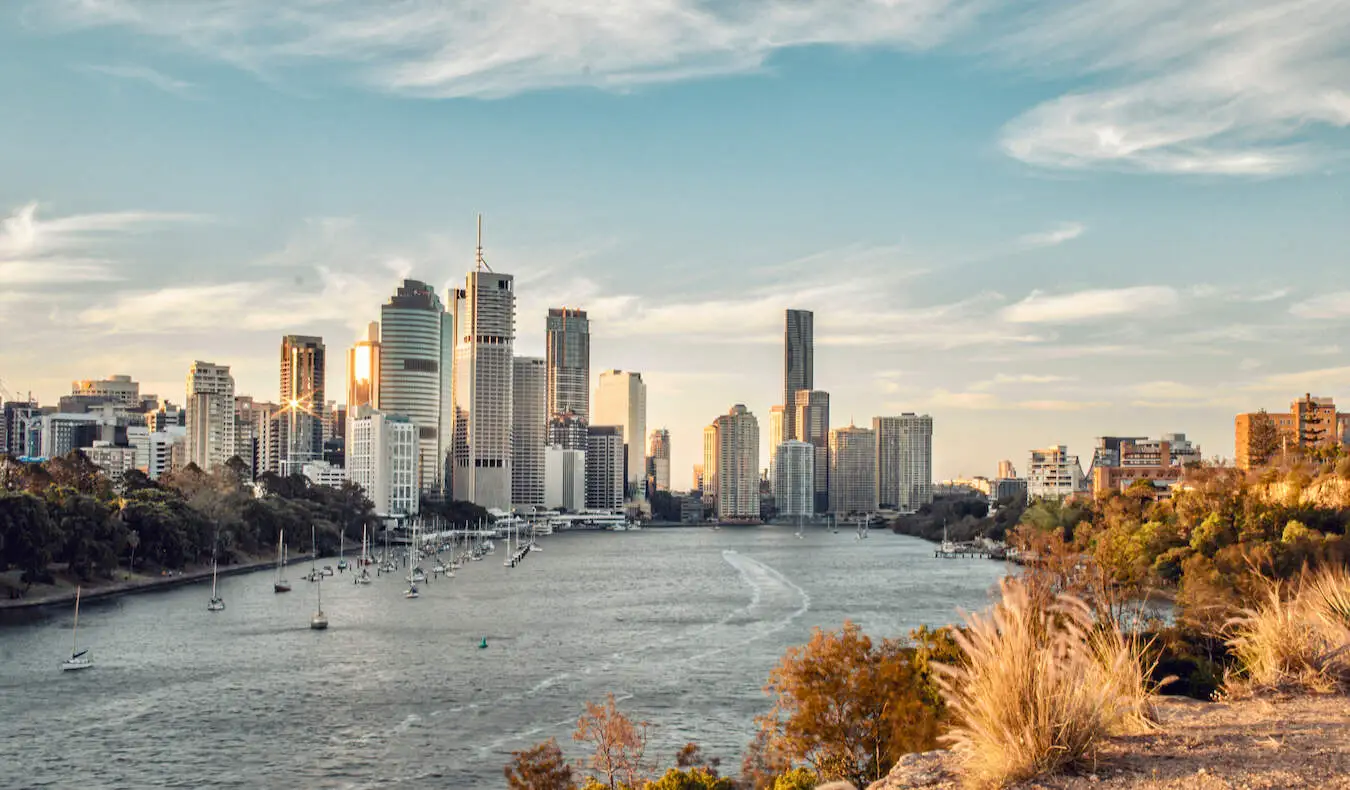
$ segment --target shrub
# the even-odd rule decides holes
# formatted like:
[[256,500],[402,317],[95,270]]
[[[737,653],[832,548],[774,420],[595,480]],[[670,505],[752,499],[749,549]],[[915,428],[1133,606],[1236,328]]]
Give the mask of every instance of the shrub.
[[1293,584],[1269,583],[1264,598],[1228,622],[1231,635],[1229,642],[1237,661],[1238,671],[1227,681],[1229,695],[1240,696],[1270,690],[1299,690],[1326,692],[1350,688],[1350,572],[1343,566],[1326,566],[1315,572],[1306,572]]

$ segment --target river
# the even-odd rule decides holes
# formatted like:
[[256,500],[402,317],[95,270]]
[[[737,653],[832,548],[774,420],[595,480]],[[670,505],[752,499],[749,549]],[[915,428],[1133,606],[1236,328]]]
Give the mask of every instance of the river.
[[875,636],[902,636],[917,625],[953,622],[959,609],[982,609],[1007,566],[991,561],[934,559],[932,543],[876,531],[866,540],[816,527],[798,539],[791,528],[762,527],[549,535],[515,570],[502,567],[504,549],[446,579],[425,583],[417,601],[401,597],[406,584],[391,574],[357,587],[348,571],[321,586],[330,630],[310,631],[316,589],[292,567],[293,593],[276,595],[266,571],[220,579],[226,611],[208,613],[209,583],[82,604],[79,643],[90,648],[95,667],[75,674],[58,671],[70,648],[72,611],[62,606],[0,629],[0,787],[498,788],[509,753],[554,736],[570,756],[580,756],[569,738],[584,702],[614,693],[627,713],[654,723],[652,747],[668,766],[678,746],[693,739],[734,769],[753,734],[753,719],[770,707],[761,687],[785,648],[807,642],[814,627],[836,628],[848,617]]

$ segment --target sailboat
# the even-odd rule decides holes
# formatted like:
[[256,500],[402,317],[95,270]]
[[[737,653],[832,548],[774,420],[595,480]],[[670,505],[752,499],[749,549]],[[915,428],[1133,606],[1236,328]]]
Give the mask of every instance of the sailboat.
[[358,565],[367,566],[373,564],[373,560],[369,554],[368,535],[367,527],[363,525],[362,552],[358,559]]
[[290,582],[284,577],[285,554],[284,535],[284,531],[279,532],[278,551],[277,577],[274,583],[274,593],[280,593],[289,592],[291,588]]
[[[328,620],[322,609],[321,598],[321,584],[322,576],[320,576],[316,585],[316,600],[317,604],[316,613],[312,616],[310,626],[314,630],[325,630],[328,626]],[[314,541],[314,529],[312,525],[311,529],[312,535],[312,544]],[[315,545],[315,553],[317,553],[317,548]]]
[[92,661],[88,656],[88,648],[80,652],[77,648],[78,614],[81,589],[77,585],[77,592],[75,606],[74,622],[72,632],[72,650],[70,658],[64,661],[61,667],[63,671],[74,671],[92,667]]
[[369,573],[368,569],[363,567],[355,577],[354,582],[356,584],[366,585],[371,584],[372,578]]
[[955,543],[949,540],[946,520],[944,520],[944,534],[942,543],[940,545],[941,552],[945,554],[950,554],[955,552],[956,548]]
[[222,611],[225,607],[223,600],[217,593],[217,562],[213,556],[212,596],[207,607],[208,611]]
[[345,571],[349,565],[345,559],[345,528],[340,530],[339,537],[339,542],[340,546],[339,553],[339,560],[337,564],[337,571]]

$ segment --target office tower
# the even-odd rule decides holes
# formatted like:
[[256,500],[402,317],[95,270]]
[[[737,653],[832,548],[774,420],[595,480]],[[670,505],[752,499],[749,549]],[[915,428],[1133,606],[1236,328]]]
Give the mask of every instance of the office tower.
[[614,370],[601,372],[596,393],[595,413],[593,423],[603,425],[613,425],[621,428],[626,450],[626,495],[635,496],[640,493],[646,472],[646,386],[639,373]]
[[1013,479],[1017,477],[1015,467],[1011,461],[1006,459],[998,461],[997,472],[997,479]]
[[324,431],[323,416],[325,406],[326,356],[325,346],[321,338],[312,336],[285,335],[282,340],[280,352],[280,402],[287,411],[279,428],[284,432],[282,474],[299,474],[302,464],[321,457]]
[[133,381],[129,375],[114,375],[105,380],[80,380],[72,382],[72,395],[107,400],[127,406],[140,406],[142,401],[138,382]]
[[417,473],[419,493],[440,491],[444,483],[443,433],[441,426],[443,377],[447,363],[442,341],[446,316],[442,303],[432,287],[422,281],[406,279],[381,310],[378,352],[364,351],[378,359],[378,379],[372,383],[368,397],[374,398],[374,406],[385,414],[406,416],[416,428],[418,440]]
[[186,418],[187,436],[185,450],[185,463],[192,463],[207,472],[223,464],[236,453],[234,429],[234,382],[228,366],[202,361],[194,361],[188,372],[186,382]]
[[670,491],[670,471],[670,432],[665,429],[656,429],[651,432],[648,465],[649,487],[652,492],[659,491]]
[[547,410],[550,427],[549,443],[569,449],[585,449],[588,441],[585,429],[590,419],[590,372],[589,357],[590,347],[589,324],[585,310],[563,308],[549,308],[546,324]]
[[691,491],[702,493],[705,485],[705,466],[702,464],[695,464],[692,469],[691,487]]
[[797,433],[791,438],[812,444],[816,449],[814,466],[816,478],[815,487],[815,513],[825,513],[829,508],[829,499],[831,462],[829,456],[829,436],[830,430],[829,395],[826,391],[804,390],[796,393],[794,425]]
[[1043,499],[1052,500],[1061,500],[1083,490],[1084,475],[1077,455],[1068,454],[1066,445],[1058,445],[1031,451],[1029,460],[1027,482],[1027,494],[1029,500]]
[[830,512],[840,515],[873,513],[877,510],[876,491],[876,434],[873,430],[852,425],[830,431]]
[[879,507],[909,513],[932,501],[932,420],[930,416],[907,413],[894,417],[876,417],[873,421],[876,443],[876,496]]
[[715,506],[718,492],[718,476],[719,430],[717,420],[705,427],[703,438],[703,463],[701,469],[701,476],[702,484],[700,488],[705,503]]
[[362,406],[375,407],[379,402],[379,379],[381,352],[380,333],[379,322],[370,322],[362,337],[348,350],[347,361],[346,402],[349,414],[354,414],[357,407]]
[[815,475],[814,471],[815,447],[809,443],[791,440],[779,444],[774,452],[776,459],[774,465],[775,473],[774,488],[775,504],[780,517],[810,517],[814,515]]
[[548,446],[545,451],[545,507],[549,509],[558,509],[574,512],[584,509],[586,505],[586,474],[587,452],[579,449],[569,449],[559,446]]
[[715,422],[717,443],[716,462],[717,492],[717,510],[719,519],[756,519],[760,516],[759,475],[759,452],[760,430],[757,419],[743,404],[736,404],[728,413],[717,418]]
[[346,478],[360,487],[374,506],[375,514],[381,518],[401,519],[418,513],[420,504],[418,470],[418,456],[421,451],[417,426],[406,416],[385,413],[366,405],[360,405],[349,416],[350,445],[346,449]]
[[454,290],[453,451],[452,478],[454,498],[491,509],[510,510],[513,474],[511,449],[515,304],[512,275],[492,272],[482,258],[481,217],[475,269],[467,274],[465,288]]
[[[788,438],[784,434],[784,420],[785,408],[781,405],[775,405],[770,408],[769,419],[769,436],[768,440],[769,462],[769,479],[772,486],[776,485],[777,448]],[[776,489],[771,489],[776,497]]]
[[788,309],[785,314],[784,365],[784,438],[800,438],[800,430],[797,426],[797,414],[793,407],[797,400],[797,392],[814,389],[813,360],[813,313],[805,310]]
[[625,453],[622,428],[615,426],[591,425],[588,429],[588,448],[586,454],[586,508],[615,511],[623,508],[625,481],[624,475]]
[[531,507],[543,508],[545,496],[545,454],[547,421],[546,412],[546,359],[537,357],[514,357],[512,411],[512,505],[518,509],[527,510]]

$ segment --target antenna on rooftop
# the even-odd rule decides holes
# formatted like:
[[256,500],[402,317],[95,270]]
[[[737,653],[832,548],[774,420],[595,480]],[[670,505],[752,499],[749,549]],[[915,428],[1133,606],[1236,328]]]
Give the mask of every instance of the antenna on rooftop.
[[489,272],[493,271],[486,262],[483,256],[482,233],[482,213],[477,214],[477,235],[476,258],[476,268],[480,273],[485,266]]

